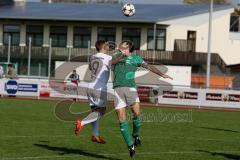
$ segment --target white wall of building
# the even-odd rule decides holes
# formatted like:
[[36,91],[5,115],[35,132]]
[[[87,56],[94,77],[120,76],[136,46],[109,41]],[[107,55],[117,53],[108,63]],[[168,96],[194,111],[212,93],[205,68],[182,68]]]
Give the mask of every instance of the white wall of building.
[[[156,75],[157,74],[151,73],[153,74],[147,74],[150,72],[147,70],[137,70],[135,76],[136,80],[135,78],[137,84],[146,85],[165,85],[167,84],[172,86],[185,87],[190,87],[191,85],[191,66],[171,66],[155,65],[155,67],[172,77],[173,77],[173,80],[165,79]],[[58,79],[63,79],[63,78],[67,79],[71,73],[74,68],[80,76],[80,80],[83,81],[87,79],[86,76],[89,64],[85,62],[73,62],[55,61],[55,78]],[[109,82],[112,83],[112,78],[114,77],[110,76]],[[63,73],[65,73],[65,72],[69,74],[66,74],[66,77],[62,77]],[[70,66],[73,68],[68,68],[68,66]],[[64,70],[60,68],[62,68],[63,66]]]
[[[233,9],[227,9],[219,11],[213,13],[213,22],[212,27],[213,25],[212,36],[212,49],[211,47],[213,53],[218,53],[222,58],[227,65],[233,64],[240,63],[240,33],[232,33],[229,31],[230,23],[230,15],[233,11]],[[166,50],[173,51],[174,47],[174,39],[187,39],[187,31],[189,30],[196,31],[197,36],[196,39],[196,52],[203,52],[207,53],[208,47],[208,23],[209,13],[204,13],[206,14],[201,14],[177,19],[173,20],[165,21],[158,24],[166,24],[170,26],[167,29],[167,33]]]
[[[233,8],[214,12],[213,18],[213,23],[212,52],[219,54],[227,65],[240,63],[240,33],[233,33],[229,31],[230,19],[230,13],[233,12]],[[166,51],[174,51],[174,43],[175,39],[187,39],[187,30],[196,31],[196,52],[203,52],[207,53],[208,41],[208,21],[209,15],[207,13],[183,17],[177,17],[173,20],[159,22],[159,24],[164,26],[168,25],[166,35]],[[72,47],[73,41],[73,26],[85,26],[92,27],[91,42],[91,47],[94,48],[95,41],[97,40],[97,27],[116,27],[116,43],[120,43],[122,39],[122,28],[127,26],[125,23],[109,24],[105,23],[101,24],[97,23],[85,23],[79,22],[73,23],[74,22],[69,22],[64,25],[68,26],[67,47]],[[3,20],[0,24],[0,45],[2,45],[3,35],[3,24],[16,24],[21,26],[20,39],[20,45],[25,47],[26,43],[26,25],[44,25],[44,31],[43,46],[48,48],[49,44],[49,27],[53,25],[62,25],[62,22],[51,22],[47,23],[37,22],[31,22],[21,23],[21,21],[17,21],[5,22]],[[129,24],[128,27],[134,27],[141,28],[141,39],[140,50],[147,50],[147,29],[154,26],[150,24]]]

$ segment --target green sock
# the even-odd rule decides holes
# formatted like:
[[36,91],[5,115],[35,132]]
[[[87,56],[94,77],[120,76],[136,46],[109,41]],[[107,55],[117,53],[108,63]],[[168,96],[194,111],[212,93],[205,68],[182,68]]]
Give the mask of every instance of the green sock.
[[139,136],[139,130],[141,126],[141,122],[139,118],[140,117],[134,117],[133,120],[133,135],[134,137]]
[[120,123],[120,129],[123,137],[127,145],[130,146],[132,145],[132,142],[130,133],[128,123],[127,121],[124,121]]

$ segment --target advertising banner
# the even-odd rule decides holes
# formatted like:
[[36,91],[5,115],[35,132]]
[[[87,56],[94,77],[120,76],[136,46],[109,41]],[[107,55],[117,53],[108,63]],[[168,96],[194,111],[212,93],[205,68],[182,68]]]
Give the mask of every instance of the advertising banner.
[[39,81],[37,80],[30,80],[20,79],[16,80],[12,79],[2,79],[1,82],[1,87],[4,95],[8,95],[25,96],[34,96],[38,97],[39,93]]
[[235,108],[240,108],[240,91],[228,90],[217,90],[201,89],[175,88],[171,91],[163,91],[163,94],[158,96],[158,103],[161,104],[182,105],[183,105],[190,106],[188,105],[197,106],[214,107]]
[[138,86],[137,91],[138,91],[138,95],[141,102],[150,102],[150,95],[151,87],[143,86]]
[[40,83],[40,97],[44,97],[61,98],[71,98],[86,99],[87,97],[83,95],[85,95],[87,94],[80,91],[84,90],[81,88],[87,88],[84,86],[80,86],[80,84],[78,84],[70,82],[62,82],[56,81],[41,80]]

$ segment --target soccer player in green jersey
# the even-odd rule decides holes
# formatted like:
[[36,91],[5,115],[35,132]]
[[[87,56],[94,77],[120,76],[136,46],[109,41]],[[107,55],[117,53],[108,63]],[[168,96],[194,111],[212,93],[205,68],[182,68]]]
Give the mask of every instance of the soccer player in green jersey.
[[[138,67],[143,67],[156,74],[164,78],[172,79],[173,78],[162,73],[155,67],[147,64],[140,55],[133,53],[134,46],[131,41],[126,40],[119,44],[119,50],[114,54],[114,58],[123,57],[121,61],[116,64],[115,65],[113,70],[114,74],[113,79],[114,97],[114,103],[119,122],[120,122],[120,129],[123,137],[128,147],[129,152],[131,157],[135,154],[135,147],[139,146],[141,143],[139,136],[139,131],[141,124],[139,116],[140,116],[140,103],[136,87],[135,78],[135,73]],[[126,107],[130,105],[133,116],[133,132],[131,137],[129,128],[128,123],[126,117]],[[133,136],[133,141],[131,140]]]

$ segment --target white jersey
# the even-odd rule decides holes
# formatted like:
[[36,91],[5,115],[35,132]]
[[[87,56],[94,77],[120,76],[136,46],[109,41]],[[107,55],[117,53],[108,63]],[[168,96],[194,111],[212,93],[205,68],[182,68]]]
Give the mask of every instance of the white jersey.
[[107,89],[107,83],[109,79],[110,73],[110,62],[112,59],[112,57],[106,54],[102,53],[98,53],[94,55],[92,55],[90,61],[89,68],[91,71],[91,77],[92,81],[93,82],[89,83],[89,88],[99,90],[106,91]]

